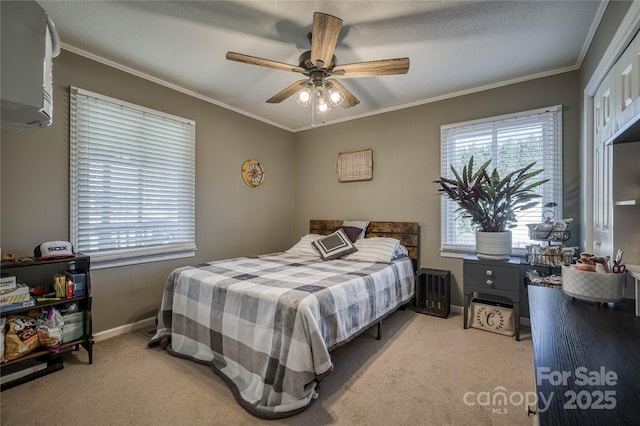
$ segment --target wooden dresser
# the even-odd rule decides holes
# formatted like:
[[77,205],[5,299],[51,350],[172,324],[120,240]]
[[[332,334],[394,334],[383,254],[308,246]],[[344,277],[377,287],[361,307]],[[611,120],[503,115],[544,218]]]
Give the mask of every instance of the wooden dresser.
[[640,419],[640,318],[634,315],[633,303],[604,304],[600,306],[592,302],[574,300],[559,289],[529,286],[528,291],[533,348],[535,381],[538,395],[537,411],[541,425],[561,424],[590,425],[616,425],[637,424]]

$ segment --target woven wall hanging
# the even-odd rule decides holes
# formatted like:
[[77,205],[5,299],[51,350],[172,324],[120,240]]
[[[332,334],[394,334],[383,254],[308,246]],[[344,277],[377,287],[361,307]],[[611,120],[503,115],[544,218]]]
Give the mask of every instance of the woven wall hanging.
[[363,150],[340,153],[338,155],[338,161],[336,165],[336,170],[338,174],[338,178],[339,182],[347,182],[373,180],[373,157],[372,148]]

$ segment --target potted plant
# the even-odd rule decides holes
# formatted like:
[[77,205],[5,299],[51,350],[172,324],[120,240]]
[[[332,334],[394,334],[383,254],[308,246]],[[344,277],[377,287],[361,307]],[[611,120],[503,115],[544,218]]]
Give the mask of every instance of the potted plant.
[[460,173],[452,166],[453,179],[442,177],[436,181],[440,186],[439,191],[445,194],[458,204],[459,217],[467,218],[476,229],[476,251],[480,259],[508,260],[511,253],[511,244],[512,240],[510,228],[515,228],[517,220],[516,212],[526,210],[539,203],[535,199],[541,197],[532,190],[547,182],[548,179],[530,182],[531,178],[541,173],[544,169],[532,170],[535,162],[509,173],[502,178],[495,168],[491,173],[486,172],[491,160],[484,163],[478,170],[474,171],[473,155]]

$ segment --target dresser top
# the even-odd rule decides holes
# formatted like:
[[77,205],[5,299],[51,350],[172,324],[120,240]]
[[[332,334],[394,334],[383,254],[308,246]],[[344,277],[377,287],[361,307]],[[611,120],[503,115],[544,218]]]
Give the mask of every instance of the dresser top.
[[464,260],[468,261],[472,261],[476,262],[489,264],[498,266],[511,265],[520,265],[522,260],[520,257],[516,257],[512,256],[507,260],[496,260],[482,259],[478,258],[477,254],[469,254],[464,257]]
[[535,381],[538,394],[538,410],[541,424],[578,424],[582,425],[633,424],[638,421],[640,394],[640,317],[635,317],[632,303],[624,302],[599,305],[593,302],[574,300],[560,289],[530,286],[528,290],[535,373]]

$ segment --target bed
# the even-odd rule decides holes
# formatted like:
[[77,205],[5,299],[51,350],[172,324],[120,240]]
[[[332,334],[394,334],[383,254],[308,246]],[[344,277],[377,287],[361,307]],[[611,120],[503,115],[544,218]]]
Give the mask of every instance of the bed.
[[[370,222],[365,231],[352,245],[359,250],[334,259],[324,260],[320,243],[345,235],[342,220],[311,220],[309,233],[286,252],[216,261],[176,269],[168,277],[157,319],[156,333],[149,342],[149,346],[160,344],[174,355],[208,364],[228,385],[238,403],[253,415],[262,418],[279,418],[294,415],[307,408],[318,397],[317,384],[334,369],[329,351],[346,343],[372,326],[377,325],[380,339],[380,322],[397,309],[408,304],[414,296],[414,279],[419,257],[419,225],[414,222]],[[315,250],[308,241],[317,241]]]

